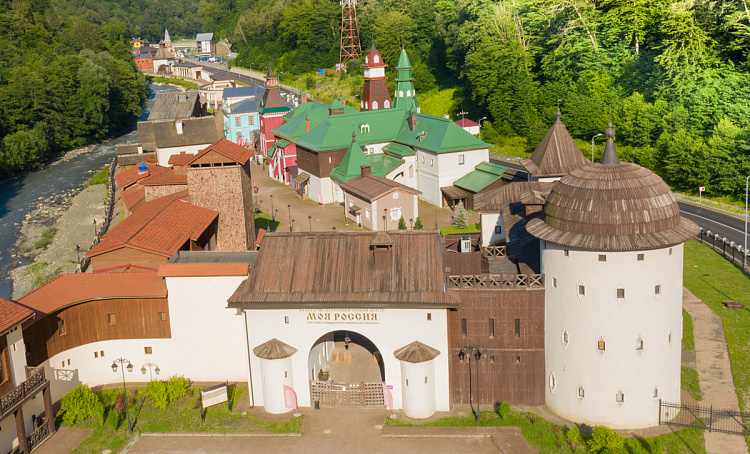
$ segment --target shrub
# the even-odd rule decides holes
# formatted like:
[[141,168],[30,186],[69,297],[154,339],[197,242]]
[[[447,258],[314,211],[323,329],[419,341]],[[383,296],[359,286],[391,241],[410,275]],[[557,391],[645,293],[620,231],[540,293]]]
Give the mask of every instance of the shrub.
[[417,217],[413,228],[416,230],[420,230],[424,228],[422,221],[420,217]]
[[510,412],[510,406],[508,402],[502,402],[499,407],[498,409],[498,413],[501,419],[506,419],[506,418]]
[[407,230],[407,228],[405,220],[403,216],[401,216],[399,220],[398,227],[399,230]]
[[148,383],[145,390],[145,393],[154,406],[163,410],[167,407],[170,401],[167,390],[167,386],[163,381],[153,380]]
[[183,377],[175,375],[169,378],[166,384],[167,394],[170,402],[176,400],[185,396],[189,390],[190,384],[189,380]]
[[575,442],[579,442],[581,439],[581,435],[578,426],[573,426],[566,431],[565,435],[568,441]]
[[604,454],[615,453],[619,452],[623,450],[625,441],[624,437],[613,430],[604,426],[596,426],[593,430],[591,438],[588,443],[591,452]]
[[81,385],[65,394],[61,400],[61,409],[57,415],[62,417],[63,424],[68,425],[73,425],[90,417],[96,417],[102,424],[104,421],[104,406],[96,395],[85,385]]

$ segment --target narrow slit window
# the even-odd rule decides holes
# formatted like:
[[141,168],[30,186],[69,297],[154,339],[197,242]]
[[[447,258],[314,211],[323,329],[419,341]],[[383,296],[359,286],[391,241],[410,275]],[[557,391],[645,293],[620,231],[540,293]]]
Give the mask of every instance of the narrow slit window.
[[616,402],[619,403],[623,403],[624,401],[624,393],[620,392],[619,391],[616,395]]
[[660,285],[656,284],[658,285],[655,285],[654,289],[655,295],[660,295]]
[[514,328],[515,336],[520,337],[521,333],[521,329],[520,320],[521,319],[517,318],[514,321]]
[[112,325],[116,324],[116,318],[115,313],[109,313],[108,316],[108,324]]
[[638,339],[636,342],[636,350],[638,351],[642,351],[643,349],[644,344],[642,339]]
[[565,249],[564,250],[564,256],[567,257],[569,256],[569,250]]
[[598,257],[598,261],[601,262],[606,262],[607,258],[606,255],[602,254],[601,253]]
[[616,294],[618,299],[624,299],[625,297],[625,289],[623,288],[618,288]]
[[494,337],[495,333],[495,322],[494,318],[490,318],[489,321],[489,335],[490,337]]
[[466,318],[462,318],[461,321],[461,331],[463,337],[467,336],[467,322]]
[[578,288],[578,294],[582,296],[585,296],[585,286],[583,285],[579,285]]
[[605,350],[605,341],[603,340],[599,340],[597,344],[597,347],[600,352],[604,352]]
[[162,322],[166,322],[167,320],[166,312],[159,312],[159,321]]
[[431,315],[431,313],[427,313],[427,320],[430,321],[432,320]]
[[585,398],[585,391],[583,387],[581,386],[579,386],[578,389],[578,397],[582,399]]
[[65,321],[63,320],[58,320],[58,331],[59,335],[64,335],[66,334],[66,330]]
[[553,278],[553,287],[555,287],[556,289],[557,285],[557,279],[555,278]]

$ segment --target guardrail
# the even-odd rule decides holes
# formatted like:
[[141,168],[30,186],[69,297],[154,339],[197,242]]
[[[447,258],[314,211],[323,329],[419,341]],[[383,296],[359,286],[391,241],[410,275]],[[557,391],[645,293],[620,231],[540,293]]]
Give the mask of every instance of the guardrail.
[[9,392],[0,398],[0,418],[6,416],[10,411],[27,398],[35,394],[47,382],[43,366],[38,368],[28,368],[27,373],[27,380],[15,387]]
[[505,258],[507,255],[507,251],[506,246],[487,246],[482,248],[482,252],[484,257],[491,258]]
[[[741,268],[743,268],[743,258],[749,255],[747,250],[737,243],[704,228],[700,227],[699,233],[696,238],[700,243],[710,247]],[[745,264],[744,271],[750,274],[750,259],[745,259]]]
[[470,275],[448,276],[448,288],[471,288],[502,289],[525,288],[544,288],[544,274],[538,274],[495,275],[486,274],[481,275]]

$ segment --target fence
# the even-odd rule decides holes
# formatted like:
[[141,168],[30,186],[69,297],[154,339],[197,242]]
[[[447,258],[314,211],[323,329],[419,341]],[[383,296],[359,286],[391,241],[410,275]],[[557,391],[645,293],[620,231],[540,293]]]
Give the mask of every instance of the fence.
[[544,288],[544,274],[538,274],[492,275],[490,273],[483,275],[470,275],[448,276],[448,288]]
[[[740,245],[722,236],[701,227],[697,238],[700,243],[712,247],[717,252],[722,254],[726,258],[741,268],[743,268],[743,258],[748,252]],[[746,260],[746,264],[743,269],[746,273],[750,273],[750,260]]]
[[[117,161],[117,157],[114,157],[109,166],[108,201],[105,211],[104,222],[99,225],[94,224],[95,232],[95,237],[89,250],[96,246],[100,240],[101,236],[107,232],[113,216],[115,201],[116,182],[115,177],[115,168]],[[77,272],[85,272],[90,263],[90,258],[84,256],[80,261],[78,265]]]
[[313,402],[319,402],[319,406],[336,407],[356,407],[381,408],[385,405],[384,400],[382,385],[381,383],[344,383],[311,381],[311,394]]
[[734,410],[716,409],[711,406],[704,406],[663,402],[660,399],[659,424],[680,427],[688,427],[729,434],[750,435],[750,413],[742,412]]

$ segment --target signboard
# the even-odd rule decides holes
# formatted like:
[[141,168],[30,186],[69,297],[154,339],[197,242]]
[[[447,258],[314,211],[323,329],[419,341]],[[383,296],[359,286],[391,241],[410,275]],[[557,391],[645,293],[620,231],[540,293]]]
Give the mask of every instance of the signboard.
[[705,187],[699,187],[699,203],[703,204],[702,203],[702,192],[706,191],[705,190]]
[[700,192],[704,192],[705,191],[705,187],[700,187],[699,190]]
[[300,312],[306,312],[305,320],[307,324],[337,324],[341,323],[352,324],[378,324],[384,309],[299,309]]
[[283,385],[284,396],[285,402],[285,406],[288,408],[294,408],[296,413],[298,408],[297,403],[297,397],[295,391],[290,387],[286,385]]
[[325,76],[325,69],[319,69],[318,71],[318,75],[323,76]]
[[392,413],[393,411],[393,398],[391,392],[391,386],[387,386],[385,382],[382,382],[383,395],[384,399],[385,406],[391,410]]
[[201,404],[204,409],[224,402],[228,402],[227,384],[225,383],[209,387],[201,390]]

